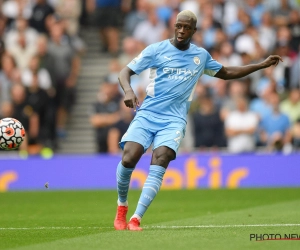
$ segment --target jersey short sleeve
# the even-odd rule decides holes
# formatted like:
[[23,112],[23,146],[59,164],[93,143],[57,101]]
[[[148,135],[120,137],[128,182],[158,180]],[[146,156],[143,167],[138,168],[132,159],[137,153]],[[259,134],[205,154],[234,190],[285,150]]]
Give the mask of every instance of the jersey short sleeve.
[[139,55],[130,62],[127,66],[137,74],[139,74],[146,69],[150,68],[154,66],[155,51],[154,50],[153,45],[150,45],[144,49]]
[[207,51],[207,58],[206,63],[204,69],[204,74],[211,76],[213,76],[222,68],[222,64],[221,64],[212,58],[210,54]]

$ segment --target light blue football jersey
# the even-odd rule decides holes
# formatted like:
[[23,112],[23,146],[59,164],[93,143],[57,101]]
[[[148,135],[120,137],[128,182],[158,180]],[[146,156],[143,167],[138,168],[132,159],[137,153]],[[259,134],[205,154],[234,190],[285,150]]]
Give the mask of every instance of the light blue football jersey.
[[186,116],[190,107],[196,85],[202,74],[206,74],[213,77],[223,66],[219,63],[212,59],[211,55],[204,49],[191,44],[188,50],[182,51],[171,44],[169,40],[164,41],[150,45],[141,52],[139,56],[132,60],[127,66],[137,74],[139,74],[144,70],[150,68],[150,83],[146,88],[147,95],[139,110],[146,113],[150,112],[152,116],[159,117],[164,119],[179,120],[186,122]]

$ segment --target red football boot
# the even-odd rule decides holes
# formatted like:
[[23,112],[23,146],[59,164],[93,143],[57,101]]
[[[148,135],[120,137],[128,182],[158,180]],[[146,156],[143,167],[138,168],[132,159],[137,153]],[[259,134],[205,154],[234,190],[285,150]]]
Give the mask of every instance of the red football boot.
[[117,230],[126,230],[127,225],[126,218],[127,213],[128,209],[128,207],[126,206],[118,206],[117,209],[117,213],[114,222],[114,228]]
[[135,231],[141,231],[143,230],[140,226],[139,228],[140,224],[140,221],[136,218],[132,218],[128,224],[127,227],[128,230]]

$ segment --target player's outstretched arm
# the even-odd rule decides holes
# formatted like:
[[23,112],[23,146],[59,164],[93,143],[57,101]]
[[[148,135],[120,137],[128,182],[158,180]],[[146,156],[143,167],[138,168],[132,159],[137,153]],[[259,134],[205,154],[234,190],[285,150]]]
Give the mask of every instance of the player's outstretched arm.
[[136,107],[139,106],[139,102],[134,92],[131,87],[130,82],[130,77],[136,73],[130,69],[130,68],[126,66],[120,71],[119,76],[119,81],[120,85],[125,93],[124,102],[127,107],[132,108],[136,111]]
[[227,80],[245,77],[246,76],[258,70],[259,70],[272,66],[272,65],[277,66],[278,63],[283,61],[281,57],[277,55],[271,55],[266,59],[262,62],[257,64],[252,64],[244,66],[240,66],[232,67],[231,66],[227,67],[222,67],[215,76],[215,77]]

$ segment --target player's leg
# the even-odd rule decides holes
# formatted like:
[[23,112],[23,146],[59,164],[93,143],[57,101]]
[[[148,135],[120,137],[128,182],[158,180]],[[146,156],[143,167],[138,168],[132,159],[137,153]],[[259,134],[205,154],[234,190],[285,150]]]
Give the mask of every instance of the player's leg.
[[131,175],[137,163],[140,159],[142,155],[145,151],[150,145],[152,141],[153,137],[151,133],[147,129],[147,124],[144,118],[137,116],[133,121],[130,126],[128,130],[122,138],[120,145],[123,150],[124,150],[123,154],[122,159],[118,165],[117,169],[117,173],[118,199],[118,206],[116,218],[114,222],[115,229],[120,230],[125,230],[127,225],[126,220],[126,216],[128,209],[127,195],[128,193]]
[[131,176],[134,169],[137,163],[141,157],[144,152],[143,146],[137,143],[133,142],[127,142],[124,147],[123,157],[117,167],[117,171],[116,175],[117,179],[118,205],[117,212],[114,222],[114,226],[116,230],[125,230],[127,226],[126,217],[128,210],[128,205],[127,198],[129,187]]
[[143,229],[139,227],[141,219],[157,194],[162,184],[164,174],[171,160],[175,159],[176,155],[175,151],[171,148],[164,146],[156,148],[153,152],[151,163],[148,176],[144,184],[143,188],[136,210],[129,223],[127,227],[131,230],[139,231]]
[[173,122],[158,122],[158,124],[161,128],[156,134],[153,143],[153,154],[149,174],[144,185],[136,210],[129,223],[127,227],[130,230],[142,230],[139,226],[141,219],[160,189],[166,169],[171,161],[175,159],[182,137],[183,139],[186,124],[181,122]]
[[127,197],[130,181],[131,175],[136,165],[140,159],[144,152],[144,150],[143,146],[138,143],[129,141],[125,144],[122,159],[118,165],[117,170],[117,175],[116,173],[117,181],[118,201],[118,205],[121,206],[127,206]]

